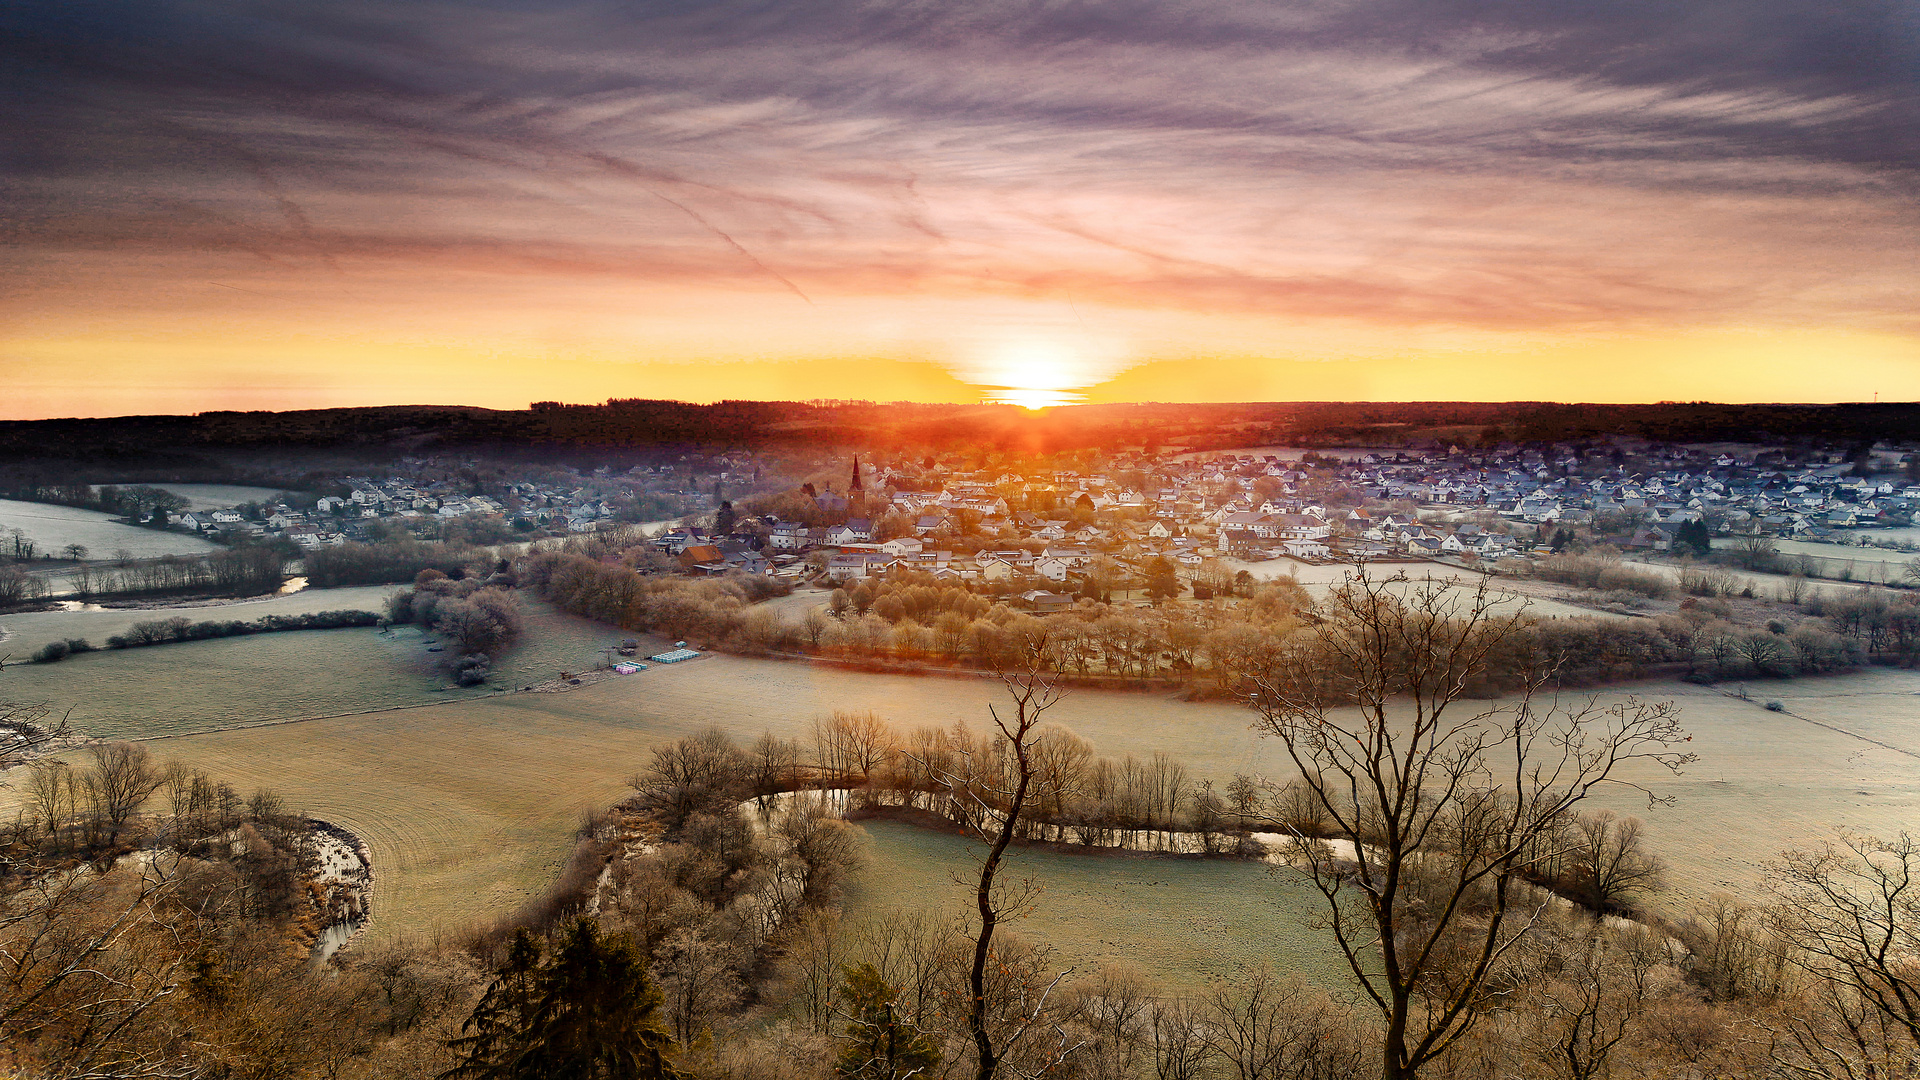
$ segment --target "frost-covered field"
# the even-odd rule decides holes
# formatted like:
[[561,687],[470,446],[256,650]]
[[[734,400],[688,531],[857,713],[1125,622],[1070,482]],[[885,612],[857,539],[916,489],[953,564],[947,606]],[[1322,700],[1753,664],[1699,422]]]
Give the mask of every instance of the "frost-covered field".
[[221,549],[216,544],[187,534],[128,526],[101,512],[46,504],[0,499],[0,535],[18,529],[37,544],[37,553],[57,555],[70,544],[80,544],[88,549],[88,558],[95,560],[112,558],[121,549],[137,558],[197,554]]
[[[1030,915],[1007,925],[1012,931],[1042,939],[1058,950],[1057,968],[1073,967],[1082,973],[1103,962],[1133,965],[1174,991],[1200,994],[1216,979],[1235,979],[1262,962],[1332,990],[1344,986],[1345,969],[1327,935],[1306,925],[1323,901],[1296,873],[1249,861],[1151,859],[1063,854],[1012,847],[1001,873],[1015,879],[1030,879],[1042,889]],[[958,915],[971,908],[973,895],[964,879],[976,873],[977,842],[892,821],[866,821],[868,866],[848,893],[845,914],[850,922],[892,911]]]
[[[375,851],[379,934],[420,932],[496,913],[540,889],[565,857],[580,809],[614,801],[653,746],[716,724],[744,741],[765,731],[805,738],[814,719],[838,709],[873,710],[903,726],[982,722],[1005,692],[991,679],[867,674],[802,663],[712,656],[553,694],[493,695],[484,689],[435,708],[395,710],[155,741],[156,753],[189,759],[240,786],[276,787],[295,805],[359,833]],[[1650,840],[1671,866],[1670,909],[1720,890],[1752,895],[1764,879],[1763,864],[1783,848],[1817,839],[1834,824],[1887,834],[1920,821],[1920,672],[1877,669],[1847,676],[1749,684],[1747,700],[1720,689],[1668,682],[1607,690],[1596,699],[1603,706],[1629,695],[1675,700],[1701,760],[1679,778],[1634,773],[1674,802],[1652,809],[1631,789],[1612,793],[1605,803],[1647,818]],[[286,716],[448,700],[418,638],[360,629],[268,635],[83,656],[54,666],[8,666],[0,675],[0,697],[73,704],[76,724],[100,736],[143,737]],[[1075,690],[1050,715],[1111,755],[1169,753],[1200,778],[1224,781],[1238,771],[1282,779],[1293,772],[1279,745],[1249,729],[1253,714],[1231,702],[1183,702],[1172,695]],[[585,667],[620,633],[533,604],[528,642],[502,662],[509,686]],[[99,634],[156,613],[73,612],[0,619],[30,651],[43,635]],[[188,611],[190,617],[255,617],[265,610],[322,610],[384,589],[300,593],[255,605]],[[1135,902],[1159,913],[1149,864],[1124,867],[1116,892],[1087,891],[1084,910]],[[1235,893],[1234,904],[1269,895],[1273,884],[1251,867],[1243,880],[1222,869],[1205,888]],[[1184,930],[1152,948],[1180,951]],[[1180,976],[1179,958],[1151,961]]]
[[[195,620],[256,620],[266,616],[342,609],[383,611],[389,586],[332,590],[309,590],[259,601],[204,607],[46,612],[0,616],[0,656],[14,656],[0,674],[0,699],[46,701],[72,713],[72,723],[82,733],[103,738],[140,738],[279,720],[434,703],[492,695],[493,688],[448,689],[437,636],[401,626],[384,634],[372,627],[265,634],[80,654],[51,665],[17,663],[51,640],[84,637],[98,647],[136,622],[180,616]],[[514,688],[585,670],[604,659],[601,649],[624,635],[526,600],[527,629],[520,642],[497,659],[493,687]]]
[[[1321,598],[1355,571],[1351,565],[1340,563],[1312,564],[1284,558],[1249,563],[1238,559],[1222,559],[1223,563],[1237,571],[1243,570],[1259,581],[1292,576],[1314,597]],[[1429,579],[1449,582],[1464,604],[1486,575],[1440,563],[1416,562],[1412,563],[1379,563],[1368,567],[1368,574],[1377,580],[1403,574],[1414,584]],[[1523,607],[1530,614],[1541,618],[1574,616],[1611,618],[1621,617],[1592,609],[1541,598],[1514,595],[1497,601],[1493,610],[1505,612]],[[1503,583],[1497,578],[1489,582],[1490,591],[1501,596],[1507,595]]]

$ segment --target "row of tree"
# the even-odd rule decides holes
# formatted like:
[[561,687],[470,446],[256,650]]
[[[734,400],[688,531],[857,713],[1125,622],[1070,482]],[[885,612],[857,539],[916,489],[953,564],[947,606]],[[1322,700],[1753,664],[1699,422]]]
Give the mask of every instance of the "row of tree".
[[490,571],[495,560],[486,550],[458,542],[422,541],[407,535],[399,535],[390,539],[371,543],[349,543],[312,549],[303,554],[306,575],[311,586],[320,588],[401,583],[411,581],[424,570],[433,570],[448,576],[464,576],[470,572],[484,574]]
[[247,544],[200,556],[166,556],[144,560],[125,560],[110,564],[80,563],[67,575],[76,596],[86,601],[113,597],[188,593],[221,596],[247,596],[275,592],[283,586],[286,557],[275,545]]

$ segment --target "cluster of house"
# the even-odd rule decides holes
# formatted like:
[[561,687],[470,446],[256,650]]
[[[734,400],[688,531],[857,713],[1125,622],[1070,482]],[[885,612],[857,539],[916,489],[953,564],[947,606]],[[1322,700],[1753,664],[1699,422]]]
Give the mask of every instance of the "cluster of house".
[[[1617,542],[1630,549],[1666,550],[1683,525],[1708,519],[1720,530],[1828,540],[1838,531],[1906,521],[1920,504],[1920,487],[1852,476],[1846,462],[1771,469],[1724,454],[1708,459],[1673,450],[1651,456],[1660,467],[1642,472],[1593,468],[1594,460],[1531,450],[1466,454],[1353,453],[1334,469],[1268,455],[1226,454],[1168,459],[1124,456],[1107,472],[952,474],[937,491],[859,492],[864,518],[845,519],[850,498],[829,489],[813,497],[828,527],[772,518],[746,519],[724,536],[682,527],[656,541],[690,573],[742,572],[797,577],[815,570],[849,581],[904,568],[962,580],[1065,582],[1102,554],[1137,569],[1158,556],[1189,568],[1214,555],[1256,560],[1283,556],[1303,560],[1463,556],[1492,560],[1530,553],[1534,545],[1511,534],[1582,525],[1615,530]],[[613,506],[586,486],[512,482],[498,498],[466,494],[451,483],[348,477],[346,495],[322,498],[311,513],[276,504],[250,520],[235,509],[175,515],[175,524],[210,533],[238,529],[314,547],[365,538],[376,519],[512,514],[554,531],[591,532],[620,520]],[[1511,526],[1442,525],[1366,507],[1398,502],[1489,512]],[[745,485],[759,472],[749,455],[736,451],[724,474]],[[888,528],[874,535],[880,514]]]
[[538,527],[577,533],[592,532],[620,520],[616,508],[603,497],[590,493],[586,487],[522,482],[507,484],[501,498],[466,493],[456,483],[415,481],[397,477],[382,479],[347,477],[342,480],[348,491],[345,496],[324,495],[309,512],[283,503],[259,506],[257,515],[250,517],[237,508],[170,514],[169,524],[198,532],[218,534],[236,530],[264,539],[285,538],[307,549],[372,538],[369,524],[381,520],[453,519],[474,515],[523,517]]
[[1628,549],[1667,551],[1682,525],[1710,520],[1718,531],[1815,540],[1847,540],[1839,531],[1907,523],[1920,504],[1920,487],[1851,475],[1851,465],[1839,462],[1789,469],[1760,468],[1723,454],[1712,459],[1631,476],[1618,469],[1599,476],[1576,475],[1581,463],[1574,458],[1520,460],[1463,466],[1429,460],[1410,466],[1357,464],[1349,481],[1356,491],[1386,499],[1408,499],[1425,504],[1487,509],[1511,520],[1536,526],[1622,528],[1618,542]]
[[[1617,540],[1631,549],[1666,550],[1687,523],[1710,519],[1718,530],[1823,538],[1838,530],[1902,521],[1920,504],[1920,488],[1851,476],[1845,462],[1785,470],[1756,467],[1727,455],[1700,461],[1674,451],[1668,467],[1642,473],[1594,469],[1577,458],[1516,451],[1504,454],[1360,454],[1330,470],[1272,456],[1226,455],[1183,461],[1121,460],[1113,473],[1154,478],[1149,490],[1127,489],[1101,474],[955,476],[938,492],[897,492],[881,506],[897,526],[877,538],[871,517],[823,527],[773,519],[748,519],[724,537],[685,527],[656,541],[691,573],[747,572],[798,577],[814,569],[845,582],[905,569],[956,580],[1066,582],[1103,554],[1136,571],[1158,556],[1190,568],[1215,555],[1251,560],[1288,557],[1304,561],[1463,557],[1494,561],[1545,552],[1537,539],[1557,528],[1588,525],[1618,529]],[[1494,514],[1495,524],[1442,524],[1365,508],[1395,501]],[[814,499],[826,513],[847,508],[846,499],[828,490]],[[1008,498],[1060,508],[1051,513],[1009,510]],[[873,494],[865,493],[866,512],[876,513]]]

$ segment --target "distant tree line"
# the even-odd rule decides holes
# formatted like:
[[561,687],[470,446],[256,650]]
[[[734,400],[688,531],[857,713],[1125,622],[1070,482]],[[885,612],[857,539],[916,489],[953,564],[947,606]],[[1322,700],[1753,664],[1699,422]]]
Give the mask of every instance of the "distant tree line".
[[250,544],[198,556],[171,555],[141,560],[123,560],[110,563],[79,563],[67,575],[76,596],[84,600],[172,594],[201,594],[219,596],[248,596],[274,592],[283,587],[286,557],[278,546]]

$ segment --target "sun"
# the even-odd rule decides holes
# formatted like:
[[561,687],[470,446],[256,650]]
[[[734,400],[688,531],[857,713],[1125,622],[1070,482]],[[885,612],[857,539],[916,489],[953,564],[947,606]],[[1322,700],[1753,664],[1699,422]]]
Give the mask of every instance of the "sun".
[[998,403],[1015,405],[1030,411],[1038,411],[1057,406],[1077,403],[1084,396],[1068,391],[1044,388],[1006,387],[990,394],[989,399]]
[[989,402],[1016,405],[1031,412],[1059,406],[1076,404],[1084,400],[1083,386],[1092,381],[1074,351],[1055,341],[1028,339],[1002,344],[994,353],[984,372],[984,396]]

